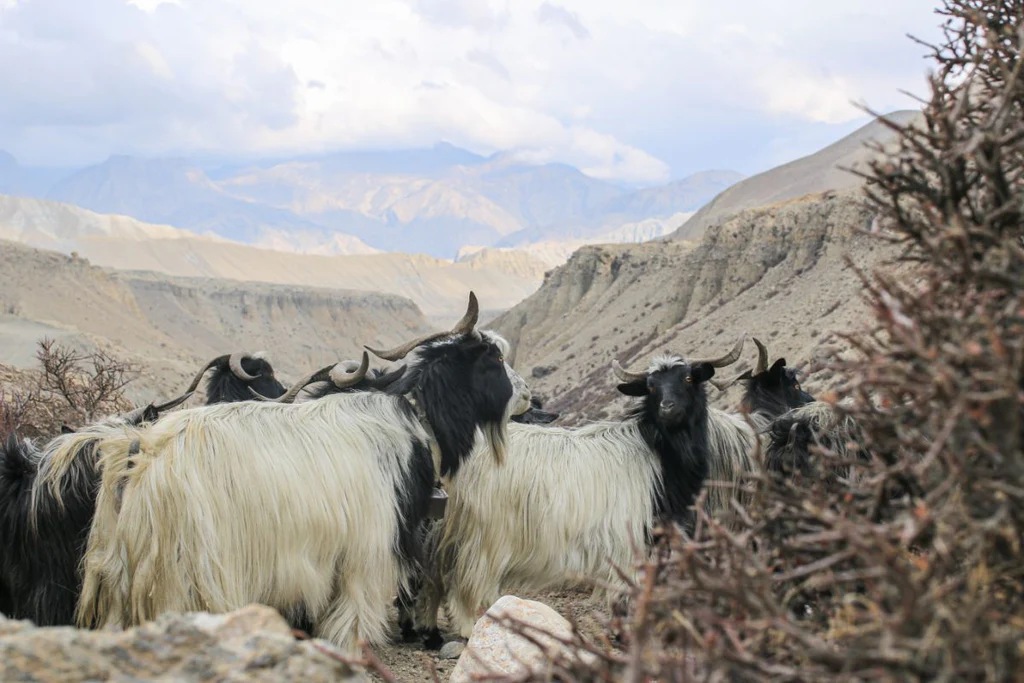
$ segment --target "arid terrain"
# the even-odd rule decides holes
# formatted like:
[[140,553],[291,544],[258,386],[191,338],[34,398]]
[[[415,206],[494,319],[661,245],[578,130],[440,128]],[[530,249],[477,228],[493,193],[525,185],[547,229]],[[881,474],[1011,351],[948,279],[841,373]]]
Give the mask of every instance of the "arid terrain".
[[[265,350],[285,381],[331,361],[356,357],[363,344],[391,344],[449,323],[462,311],[468,290],[476,291],[484,309],[483,324],[504,334],[513,345],[512,363],[565,426],[616,417],[625,401],[616,393],[610,367],[613,357],[628,365],[645,366],[654,355],[669,351],[689,357],[723,353],[744,333],[765,341],[772,356],[801,367],[811,394],[826,392],[836,380],[814,362],[845,348],[839,335],[867,319],[856,269],[883,267],[894,254],[863,234],[874,226],[856,177],[837,168],[867,159],[865,140],[886,140],[887,130],[875,123],[819,153],[735,184],[671,232],[660,222],[639,223],[613,239],[656,238],[647,242],[607,244],[535,243],[520,249],[466,249],[455,262],[422,255],[386,254],[331,256],[278,252],[38,200],[8,199],[0,204],[0,236],[32,245],[0,241],[0,363],[20,367],[32,366],[35,342],[44,335],[85,348],[104,348],[140,364],[146,371],[131,395],[139,400],[174,394],[203,360],[231,350]],[[443,681],[455,663],[398,642],[378,654],[401,680],[430,680],[424,657],[436,663]],[[593,623],[584,595],[570,590],[535,597],[585,625]],[[757,352],[749,343],[740,363],[722,372],[722,380],[751,366]],[[712,389],[712,400],[722,407],[736,406],[737,389],[722,395]],[[579,247],[564,264],[549,270],[570,248]]]

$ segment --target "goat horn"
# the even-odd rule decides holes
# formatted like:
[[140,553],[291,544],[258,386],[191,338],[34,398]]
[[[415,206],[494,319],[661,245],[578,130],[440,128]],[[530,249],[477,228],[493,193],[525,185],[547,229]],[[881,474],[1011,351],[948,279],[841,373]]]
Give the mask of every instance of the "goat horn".
[[236,377],[246,382],[250,382],[258,378],[260,375],[251,375],[244,370],[241,364],[243,360],[254,358],[250,353],[238,352],[230,355],[228,360],[229,368]]
[[753,341],[758,349],[758,361],[753,374],[756,375],[760,374],[768,369],[768,353],[766,348],[762,342],[756,338],[752,338]]
[[228,361],[229,355],[225,355],[214,358],[200,369],[187,389],[185,393],[192,393],[197,389],[203,377],[208,370],[213,367],[224,363]]
[[174,408],[188,400],[194,393],[194,391],[190,391],[182,395],[165,403],[153,407],[158,413],[166,411]]
[[185,393],[190,393],[196,390],[208,370],[216,366],[223,366],[227,364],[233,373],[240,379],[247,381],[251,381],[257,377],[250,375],[244,371],[241,366],[241,360],[254,357],[247,353],[237,353],[235,354],[218,356],[210,361],[200,369],[187,389]]
[[630,383],[640,381],[646,381],[647,373],[637,373],[628,371],[622,367],[616,359],[613,359],[612,364],[612,368],[616,376],[624,383]]
[[467,310],[463,317],[452,329],[452,334],[468,334],[474,329],[477,323],[479,315],[479,304],[476,296],[474,292],[470,291]]
[[340,363],[333,366],[329,372],[329,377],[332,382],[337,388],[342,389],[347,388],[356,384],[363,380],[369,368],[369,355],[365,350],[362,355],[361,363],[354,371],[350,369],[351,365]]
[[306,386],[323,381],[330,381],[340,388],[344,388],[356,384],[364,378],[369,366],[369,355],[364,351],[362,361],[357,368],[351,369],[353,361],[343,361],[326,366],[306,376],[290,387],[284,395],[274,399],[263,396],[250,387],[248,391],[258,400],[263,401],[290,404]]
[[397,361],[402,359],[417,347],[434,340],[454,335],[469,334],[474,328],[479,318],[479,305],[475,293],[471,291],[469,297],[469,301],[466,312],[450,331],[428,334],[391,349],[382,350],[367,346],[363,347],[373,354],[385,360],[392,361]]
[[724,367],[736,362],[740,357],[745,340],[745,336],[743,334],[730,352],[720,357],[707,359],[688,359],[688,364],[693,365],[699,363],[707,363],[717,368]]

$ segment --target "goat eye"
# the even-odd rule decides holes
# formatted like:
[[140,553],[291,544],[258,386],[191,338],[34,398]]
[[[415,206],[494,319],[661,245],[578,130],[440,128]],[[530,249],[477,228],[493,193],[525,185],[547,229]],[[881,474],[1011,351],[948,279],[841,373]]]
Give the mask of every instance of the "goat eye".
[[685,380],[689,383],[692,383],[693,380],[691,376],[686,376]]
[[497,359],[497,360],[499,363],[503,363],[504,362],[504,358],[503,355],[499,355]]

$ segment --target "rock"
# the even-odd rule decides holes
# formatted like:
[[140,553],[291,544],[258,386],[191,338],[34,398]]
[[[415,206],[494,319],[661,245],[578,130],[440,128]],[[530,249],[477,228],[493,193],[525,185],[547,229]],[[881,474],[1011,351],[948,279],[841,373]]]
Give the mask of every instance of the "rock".
[[444,645],[439,652],[438,657],[440,659],[447,660],[458,659],[463,653],[466,647],[466,643],[459,641],[451,641]]
[[[527,624],[546,633],[562,638],[572,637],[572,626],[566,619],[544,604],[511,596],[504,596],[498,600],[476,624],[464,651],[450,676],[449,683],[468,683],[477,675],[485,673],[517,676],[525,673],[523,664],[531,671],[538,671],[546,662],[543,652],[533,643],[495,622],[495,618],[505,617]],[[556,652],[564,646],[552,639],[534,632],[529,633],[544,645],[548,653]]]
[[84,682],[102,680],[133,680],[157,678],[180,681],[346,681],[365,680],[358,671],[321,650],[340,655],[340,651],[325,641],[297,641],[283,618],[273,609],[259,605],[251,605],[231,613],[215,615],[205,613],[167,614],[150,623],[124,631],[90,631],[66,627],[36,628],[28,622],[15,622],[0,617],[0,680]]

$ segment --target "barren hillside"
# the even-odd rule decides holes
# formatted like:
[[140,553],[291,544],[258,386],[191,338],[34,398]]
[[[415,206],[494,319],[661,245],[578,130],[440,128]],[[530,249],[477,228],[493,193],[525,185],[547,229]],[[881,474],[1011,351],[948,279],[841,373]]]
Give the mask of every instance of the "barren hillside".
[[[698,239],[709,226],[716,224],[739,211],[761,207],[819,192],[850,189],[863,184],[860,177],[844,169],[850,168],[866,170],[865,165],[874,153],[864,145],[871,142],[884,144],[894,138],[894,132],[877,119],[842,139],[815,153],[738,182],[722,192],[704,206],[669,237],[673,239]],[[901,125],[921,120],[921,111],[904,110],[890,113],[885,118]]]
[[0,356],[0,363],[24,367],[34,365],[35,342],[45,335],[84,348],[105,348],[140,364],[146,373],[132,397],[147,399],[180,391],[200,364],[217,355],[236,350],[265,351],[284,381],[297,379],[302,373],[340,359],[358,357],[363,344],[392,344],[431,329],[420,310],[410,300],[392,295],[257,283],[178,278],[142,273],[121,273],[93,266],[81,260],[0,240]]
[[[861,267],[879,264],[888,253],[859,231],[870,226],[873,219],[857,191],[813,196],[742,213],[720,225],[710,228],[699,243],[679,242],[592,246],[579,250],[566,265],[552,272],[536,294],[490,323],[514,344],[514,365],[553,409],[563,411],[565,425],[615,415],[621,403],[609,365],[614,357],[628,366],[645,366],[656,353],[670,351],[691,357],[726,352],[744,331],[765,342],[773,359],[784,355],[791,366],[803,363],[866,314],[856,274],[843,264],[846,253]],[[719,378],[729,377],[752,364],[757,352],[749,342],[741,363],[722,371]],[[820,372],[806,381],[809,391],[822,391],[833,379]],[[712,389],[712,398],[729,406],[736,404],[737,389],[723,398]]]
[[390,293],[412,299],[427,315],[442,317],[462,314],[468,290],[476,291],[484,305],[495,311],[505,310],[535,291],[549,265],[523,252],[490,251],[486,259],[471,259],[458,263],[423,255],[398,253],[349,256],[320,256],[272,251],[217,238],[204,237],[166,225],[153,225],[123,216],[98,214],[75,206],[50,201],[0,196],[0,238],[69,253],[73,250],[96,265],[118,269],[154,271],[174,276],[215,278]]

